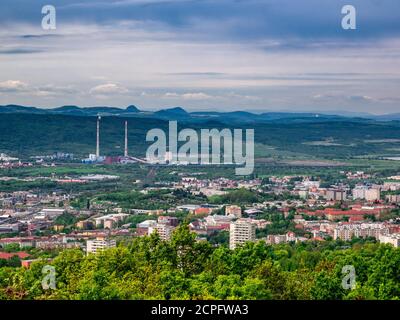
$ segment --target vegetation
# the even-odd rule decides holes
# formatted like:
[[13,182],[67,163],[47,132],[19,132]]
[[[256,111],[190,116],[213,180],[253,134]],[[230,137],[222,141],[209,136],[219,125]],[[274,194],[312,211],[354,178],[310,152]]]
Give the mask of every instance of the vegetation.
[[[119,246],[94,255],[86,256],[79,250],[64,250],[50,264],[56,268],[56,290],[43,290],[41,284],[43,276],[42,267],[50,262],[40,261],[33,263],[30,269],[6,266],[0,267],[0,298],[5,299],[87,299],[91,300],[104,299],[400,299],[400,250],[387,245],[381,245],[367,241],[350,243],[339,241],[330,241],[323,243],[312,242],[269,246],[262,242],[249,243],[233,251],[224,246],[215,247],[204,241],[197,242],[185,223],[177,229],[169,242],[161,241],[156,234],[149,237],[136,238],[127,246]],[[347,265],[353,265],[356,271],[356,288],[352,290],[343,289],[342,282],[344,275],[341,269]]]
[[[398,121],[383,122],[361,119],[343,119],[335,121],[317,120],[311,121],[301,118],[294,118],[290,120],[258,121],[250,124],[240,125],[243,129],[250,128],[255,129],[255,138],[257,145],[257,157],[290,158],[303,158],[313,159],[318,158],[349,159],[356,157],[372,157],[396,155],[400,144],[392,139],[400,139],[400,126]],[[94,152],[96,117],[88,117],[44,114],[2,114],[0,118],[0,131],[2,135],[0,142],[0,151],[24,157],[41,154],[51,154],[57,151],[72,153],[81,157]],[[168,122],[164,120],[145,118],[129,118],[130,125],[129,136],[131,150],[135,150],[135,156],[143,156],[148,146],[145,137],[148,130],[154,128],[168,129]],[[121,155],[124,136],[123,124],[125,117],[111,117],[102,118],[102,151],[108,155]],[[195,123],[187,123],[183,121],[178,124],[184,128],[188,127],[198,130],[202,128],[226,128],[230,124],[214,121]],[[231,127],[237,127],[238,123],[231,123]],[[41,143],[46,140],[46,144]],[[392,140],[388,141],[389,136]]]

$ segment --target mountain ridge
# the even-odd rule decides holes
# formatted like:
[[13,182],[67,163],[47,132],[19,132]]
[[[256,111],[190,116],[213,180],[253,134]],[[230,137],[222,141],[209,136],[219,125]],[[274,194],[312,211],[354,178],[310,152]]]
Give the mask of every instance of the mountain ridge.
[[102,106],[84,107],[73,105],[66,105],[58,107],[46,109],[38,107],[10,104],[8,105],[0,105],[0,114],[5,113],[47,114],[58,114],[80,116],[95,116],[99,115],[106,116],[135,117],[140,117],[153,118],[165,120],[183,120],[191,122],[199,122],[207,120],[218,120],[224,122],[239,122],[246,123],[270,121],[290,121],[292,120],[309,122],[312,121],[333,121],[351,119],[357,119],[360,121],[372,120],[379,121],[400,121],[400,113],[379,115],[365,114],[351,114],[345,115],[343,114],[307,112],[289,112],[269,111],[258,113],[243,111],[228,111],[224,112],[212,111],[200,111],[188,112],[182,107],[174,107],[164,108],[157,111],[143,111],[133,104],[125,108]]

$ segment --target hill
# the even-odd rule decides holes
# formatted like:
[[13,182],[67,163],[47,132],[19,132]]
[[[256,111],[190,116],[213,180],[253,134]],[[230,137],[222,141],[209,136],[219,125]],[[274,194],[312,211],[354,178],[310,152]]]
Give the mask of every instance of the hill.
[[49,109],[45,109],[31,106],[29,107],[17,105],[5,105],[0,107],[0,114],[9,113],[40,114],[55,114],[79,116],[93,116],[100,115],[105,116],[110,115],[124,117],[149,118],[167,120],[178,120],[188,122],[201,122],[214,120],[225,123],[253,123],[278,121],[295,122],[310,122],[351,120],[356,121],[368,120],[385,121],[400,120],[400,114],[373,115],[365,113],[360,114],[354,113],[338,113],[332,112],[331,114],[325,113],[299,112],[271,112],[255,113],[242,111],[220,112],[210,112],[206,111],[200,112],[187,112],[183,107],[175,107],[162,109],[154,112],[141,110],[133,105],[124,108],[104,106],[85,107],[75,106],[63,106]]
[[[179,120],[179,128],[192,128],[198,130],[202,128],[229,128],[254,129],[256,143],[266,148],[256,147],[257,156],[282,155],[289,153],[316,158],[343,159],[360,156],[398,156],[400,148],[400,123],[394,121],[390,122],[350,119],[338,119],[334,121],[323,119],[306,122],[304,118],[291,118],[290,121],[283,119],[266,122],[243,123],[239,124],[234,122],[230,123],[222,122],[216,119],[199,122]],[[55,151],[73,153],[82,157],[95,152],[96,130],[96,117],[59,114],[3,113],[0,117],[0,151],[14,156],[23,157],[36,155],[51,154]],[[154,128],[168,129],[168,121],[162,119],[142,117],[103,116],[101,123],[101,153],[107,155],[119,155],[123,154],[124,132],[124,121],[129,120],[129,147],[131,155],[144,156],[147,148],[150,144],[145,141],[147,131]]]

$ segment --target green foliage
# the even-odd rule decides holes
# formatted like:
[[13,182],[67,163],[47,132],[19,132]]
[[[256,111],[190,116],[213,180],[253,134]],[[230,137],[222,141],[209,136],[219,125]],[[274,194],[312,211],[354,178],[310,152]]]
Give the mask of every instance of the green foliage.
[[230,203],[231,204],[239,204],[254,203],[258,201],[259,200],[259,196],[254,192],[246,189],[244,188],[240,188],[242,189],[235,190],[228,193],[224,195],[218,196],[211,196],[209,199],[211,203],[220,204]]
[[57,225],[69,226],[74,224],[76,223],[78,219],[73,215],[69,213],[63,213],[63,214],[57,217],[54,222]]
[[[77,299],[94,300],[133,299],[259,299],[300,300],[319,299],[327,300],[346,299],[400,299],[399,279],[400,275],[400,250],[391,246],[368,242],[351,244],[339,241],[298,243],[269,246],[264,242],[248,243],[234,250],[229,250],[226,246],[215,247],[206,242],[196,240],[196,236],[190,232],[187,224],[182,224],[174,233],[170,241],[161,241],[157,234],[133,239],[129,245],[105,250],[95,255],[86,256],[78,249],[62,251],[51,263],[43,259],[33,263],[29,269],[5,266],[0,267],[0,299]],[[42,268],[49,263],[56,268],[57,289],[44,291],[41,286]],[[356,271],[356,289],[346,291],[342,286],[342,268],[347,265],[353,265]]]

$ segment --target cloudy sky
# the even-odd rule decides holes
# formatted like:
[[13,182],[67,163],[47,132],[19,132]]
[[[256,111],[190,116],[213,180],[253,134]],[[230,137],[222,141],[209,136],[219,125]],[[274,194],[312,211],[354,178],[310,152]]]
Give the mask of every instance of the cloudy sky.
[[[0,0],[0,104],[17,104],[51,107],[67,105],[124,107],[133,103],[142,109],[151,110],[180,105],[188,110],[305,111],[327,112],[332,111],[383,113],[400,112],[400,0],[142,0]],[[357,9],[357,30],[342,30],[342,6],[352,4]],[[48,4],[54,5],[57,11],[57,30],[42,30],[42,7]]]

